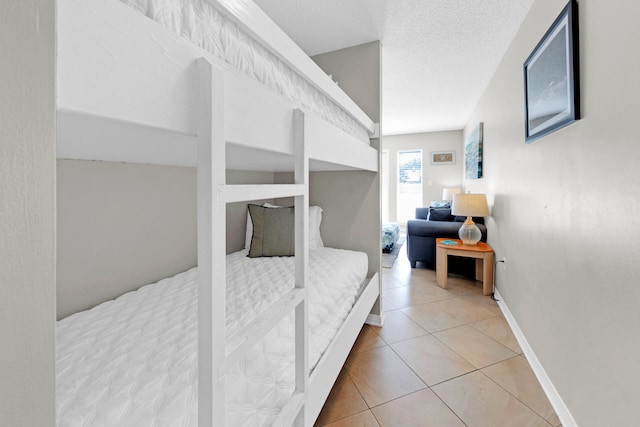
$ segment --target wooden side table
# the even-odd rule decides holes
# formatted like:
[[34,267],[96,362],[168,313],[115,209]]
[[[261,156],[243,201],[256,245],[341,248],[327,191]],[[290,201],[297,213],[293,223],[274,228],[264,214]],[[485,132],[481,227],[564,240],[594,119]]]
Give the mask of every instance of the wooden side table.
[[[448,262],[447,261],[449,255],[476,259],[476,280],[482,280],[483,284],[483,295],[491,295],[493,291],[494,259],[494,251],[487,243],[480,242],[475,246],[467,245],[463,245],[461,240],[457,239],[436,238],[436,271],[437,285],[444,289],[447,289]],[[454,245],[445,245],[441,241],[452,241],[458,243]]]

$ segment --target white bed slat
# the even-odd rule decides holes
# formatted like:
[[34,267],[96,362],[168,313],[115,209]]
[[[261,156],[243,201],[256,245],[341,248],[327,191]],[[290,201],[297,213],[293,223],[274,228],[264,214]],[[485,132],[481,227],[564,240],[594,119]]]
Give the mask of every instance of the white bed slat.
[[196,61],[198,70],[200,90],[198,124],[198,264],[198,423],[199,427],[210,427],[214,425],[225,425],[225,380],[215,375],[224,360],[226,336],[226,247],[216,242],[226,241],[226,204],[214,203],[214,189],[225,185],[224,97],[223,73],[212,66],[206,59],[202,58]]
[[300,196],[306,192],[306,187],[302,184],[256,184],[252,185],[227,185],[219,187],[218,192],[218,203],[229,203],[269,199],[276,198]]
[[230,350],[226,357],[221,370],[217,375],[221,376],[225,375],[241,357],[259,341],[274,327],[305,299],[306,290],[295,288],[288,292],[260,314],[253,319],[246,327],[239,331],[228,339]]
[[305,120],[306,134],[307,144],[309,148],[308,158],[330,163],[349,165],[356,169],[378,172],[378,152],[374,147],[361,145],[356,138],[318,118],[307,116]]

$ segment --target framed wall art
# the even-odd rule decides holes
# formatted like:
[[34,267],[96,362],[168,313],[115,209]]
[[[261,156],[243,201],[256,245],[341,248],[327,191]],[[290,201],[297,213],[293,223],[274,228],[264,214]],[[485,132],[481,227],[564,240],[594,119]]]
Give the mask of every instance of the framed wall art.
[[475,179],[482,178],[483,174],[483,167],[482,163],[483,151],[483,124],[481,121],[471,132],[467,137],[465,141],[464,151],[465,153],[465,177],[468,179]]
[[446,165],[455,164],[455,151],[439,151],[437,152],[430,152],[430,161],[431,165]]
[[563,127],[579,119],[579,70],[578,47],[578,8],[576,0],[571,0],[560,14],[524,63],[525,115],[525,142],[530,143]]

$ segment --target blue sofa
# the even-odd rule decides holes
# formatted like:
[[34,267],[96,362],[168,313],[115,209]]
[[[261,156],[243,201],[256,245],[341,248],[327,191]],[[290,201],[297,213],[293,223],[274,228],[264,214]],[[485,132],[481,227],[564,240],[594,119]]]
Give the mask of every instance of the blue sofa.
[[[466,217],[454,217],[451,213],[451,209],[446,207],[427,207],[425,208],[416,208],[416,219],[408,221],[406,245],[408,258],[412,268],[416,268],[417,262],[423,263],[428,268],[435,270],[436,238],[458,238],[458,231]],[[471,277],[475,275],[475,260],[471,259],[455,257],[449,257],[449,271]],[[487,242],[487,232],[483,218],[474,218],[472,218],[482,233],[482,241]]]

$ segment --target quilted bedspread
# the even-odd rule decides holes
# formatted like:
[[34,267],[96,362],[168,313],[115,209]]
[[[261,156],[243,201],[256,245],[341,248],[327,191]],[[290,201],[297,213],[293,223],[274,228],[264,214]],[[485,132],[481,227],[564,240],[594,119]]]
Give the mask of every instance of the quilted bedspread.
[[[104,303],[90,310],[78,313],[59,321],[57,325],[57,426],[197,426],[197,268],[185,272]],[[294,375],[294,334],[292,313],[279,324],[238,363],[227,377],[227,426],[254,426],[270,425],[293,391]],[[309,306],[310,367],[315,366],[352,307],[367,272],[367,257],[364,253],[328,248],[310,250],[310,269],[308,290]],[[247,258],[245,250],[227,256],[227,331],[229,335],[243,327],[294,285],[294,258]]]

